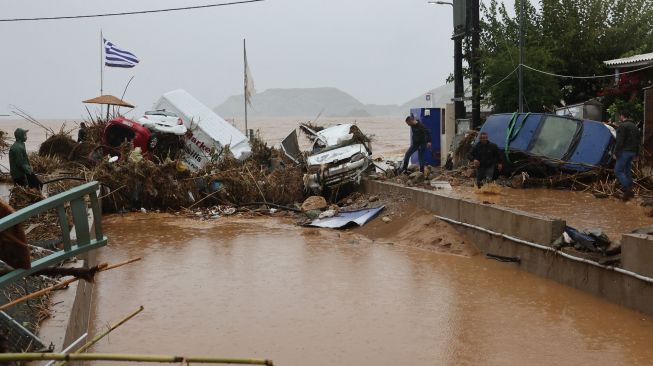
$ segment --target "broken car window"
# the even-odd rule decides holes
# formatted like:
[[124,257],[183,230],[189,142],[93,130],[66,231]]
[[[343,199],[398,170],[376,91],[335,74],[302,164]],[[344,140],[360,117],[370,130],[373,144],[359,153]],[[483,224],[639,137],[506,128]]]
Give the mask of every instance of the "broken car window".
[[580,127],[580,122],[572,119],[555,116],[546,116],[542,126],[536,138],[530,151],[531,154],[543,156],[554,159],[562,159],[568,151]]

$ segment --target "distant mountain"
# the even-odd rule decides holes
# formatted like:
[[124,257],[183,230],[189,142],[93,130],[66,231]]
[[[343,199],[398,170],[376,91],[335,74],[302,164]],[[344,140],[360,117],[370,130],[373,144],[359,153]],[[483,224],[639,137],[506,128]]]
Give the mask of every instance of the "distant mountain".
[[[248,109],[248,116],[283,117],[304,116],[315,116],[321,113],[324,117],[357,117],[380,116],[402,116],[409,113],[410,108],[423,107],[430,107],[431,103],[426,101],[423,94],[401,105],[386,105],[364,104],[352,96],[336,88],[325,87],[321,88],[295,88],[283,89],[279,88],[269,89],[252,97],[252,103],[253,107]],[[226,101],[214,109],[216,113],[226,118],[243,116],[243,94],[229,97]],[[433,97],[433,107],[439,107],[451,102],[453,96],[453,84],[446,84],[431,90]]]
[[[269,89],[252,97],[252,107],[248,111],[248,115],[257,116],[279,117],[298,116],[315,116],[321,114],[328,117],[333,116],[369,116],[370,112],[365,105],[350,95],[336,88],[315,88]],[[223,104],[215,108],[216,113],[224,117],[240,116],[244,115],[243,104],[243,95],[229,97]]]

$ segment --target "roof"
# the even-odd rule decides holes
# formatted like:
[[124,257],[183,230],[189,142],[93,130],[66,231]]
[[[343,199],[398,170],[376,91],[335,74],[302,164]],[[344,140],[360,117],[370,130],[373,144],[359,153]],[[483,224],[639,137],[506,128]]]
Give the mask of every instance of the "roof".
[[651,53],[642,54],[623,58],[604,61],[605,65],[612,68],[627,67],[645,66],[649,65],[653,65],[653,52]]
[[132,108],[134,108],[134,106],[114,96],[110,95],[101,95],[101,96],[83,101],[83,103],[100,104],[104,104],[122,106]]

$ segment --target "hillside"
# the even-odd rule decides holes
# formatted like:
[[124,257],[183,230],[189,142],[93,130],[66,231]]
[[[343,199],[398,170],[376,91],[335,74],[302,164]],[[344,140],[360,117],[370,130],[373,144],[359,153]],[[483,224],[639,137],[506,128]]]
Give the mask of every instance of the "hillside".
[[[406,115],[412,107],[429,107],[430,103],[426,102],[423,94],[401,105],[386,105],[364,104],[352,96],[336,88],[324,87],[322,88],[297,88],[283,89],[279,88],[269,89],[252,97],[252,107],[248,109],[248,116],[278,117],[313,116],[320,114],[326,117],[357,117],[380,116],[399,116]],[[229,97],[224,103],[213,109],[220,115],[226,118],[237,117],[242,117],[244,113],[243,106],[243,94]],[[433,97],[433,106],[438,107],[450,102],[453,97],[453,84],[446,84],[431,90]]]
[[[327,116],[364,116],[369,115],[365,105],[350,95],[336,88],[317,88],[269,89],[252,97],[252,108],[248,109],[248,114],[252,116],[284,117],[293,116],[314,116],[320,114]],[[240,116],[244,115],[243,106],[243,94],[228,98],[223,104],[215,108],[216,112],[225,117]]]

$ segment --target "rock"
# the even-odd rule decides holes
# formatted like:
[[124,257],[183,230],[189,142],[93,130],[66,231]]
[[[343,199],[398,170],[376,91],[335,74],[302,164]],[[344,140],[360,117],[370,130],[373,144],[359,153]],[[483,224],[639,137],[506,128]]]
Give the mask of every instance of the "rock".
[[321,210],[327,207],[328,206],[327,202],[325,198],[321,196],[312,196],[310,197],[309,197],[303,202],[302,207],[302,211]]
[[320,213],[318,217],[320,219],[328,218],[331,217],[335,216],[337,212],[334,210],[327,210],[325,211]]
[[226,208],[223,212],[223,214],[227,215],[231,215],[235,213],[236,212],[236,208],[232,207],[228,207],[230,208]]
[[386,216],[384,216],[383,218],[382,216],[382,221],[386,223],[388,223],[392,222],[392,219],[390,217]]
[[318,218],[321,213],[322,212],[318,209],[313,209],[315,210],[309,210],[303,213],[309,218],[309,219],[314,220]]
[[142,207],[141,210],[140,208],[141,213],[147,213],[147,210],[146,209]]
[[375,195],[373,195],[368,198],[368,202],[374,202],[379,200],[379,197]]
[[340,208],[337,204],[333,204],[328,207],[328,210],[333,210],[337,212],[335,213],[339,212]]
[[418,171],[414,172],[409,175],[409,179],[413,180],[417,179],[421,177],[423,179],[424,174],[421,172]]

